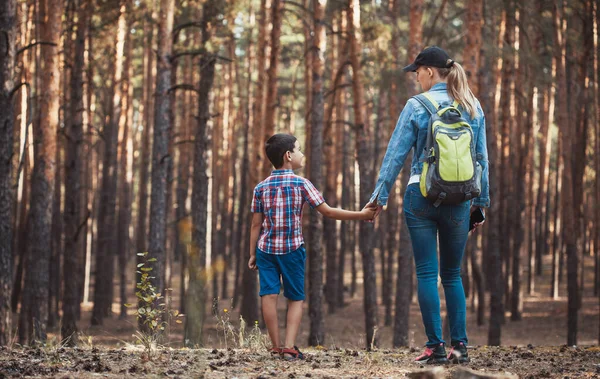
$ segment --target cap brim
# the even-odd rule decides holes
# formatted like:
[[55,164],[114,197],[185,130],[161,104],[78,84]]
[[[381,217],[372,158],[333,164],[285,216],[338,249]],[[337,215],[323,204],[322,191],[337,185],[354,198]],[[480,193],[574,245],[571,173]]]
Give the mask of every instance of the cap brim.
[[406,72],[413,72],[417,70],[418,66],[414,63],[411,64],[403,68],[403,71]]

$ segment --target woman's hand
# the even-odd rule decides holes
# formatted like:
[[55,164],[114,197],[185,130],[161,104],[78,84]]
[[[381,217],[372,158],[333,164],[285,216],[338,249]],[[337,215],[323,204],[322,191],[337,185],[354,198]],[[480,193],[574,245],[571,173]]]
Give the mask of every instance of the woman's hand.
[[[478,227],[484,224],[485,222],[485,218],[484,220],[480,222],[474,223],[473,229],[469,232],[471,233],[474,233]],[[475,206],[471,206],[470,213],[469,211],[469,216],[476,210],[480,208],[481,207]],[[484,213],[483,209],[482,208],[482,213]]]
[[373,202],[369,202],[371,203],[367,203],[364,208],[369,208],[374,210],[374,214],[372,219],[368,222],[373,222],[376,220],[380,213],[384,208],[383,206],[380,206]]

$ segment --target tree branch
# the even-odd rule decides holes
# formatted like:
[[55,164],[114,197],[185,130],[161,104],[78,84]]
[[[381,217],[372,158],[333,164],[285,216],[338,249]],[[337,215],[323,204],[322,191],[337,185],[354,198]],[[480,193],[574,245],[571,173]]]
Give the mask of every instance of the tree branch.
[[173,86],[168,89],[167,93],[171,93],[173,91],[181,89],[181,90],[185,90],[192,91],[196,93],[200,92],[192,85],[188,84],[178,84],[174,86]]
[[55,43],[51,42],[39,41],[37,41],[19,49],[16,53],[17,56],[29,49],[38,45],[47,45],[56,47],[59,46]]
[[438,12],[435,17],[432,24],[424,44],[422,45],[424,46],[428,46],[432,35],[434,32],[436,24],[439,18],[443,12],[447,2],[447,0],[443,0],[441,5],[439,8]]

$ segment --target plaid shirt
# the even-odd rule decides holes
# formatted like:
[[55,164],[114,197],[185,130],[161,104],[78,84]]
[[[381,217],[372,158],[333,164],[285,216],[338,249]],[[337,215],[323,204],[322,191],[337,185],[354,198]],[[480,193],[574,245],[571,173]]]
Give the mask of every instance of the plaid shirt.
[[301,224],[302,208],[306,201],[313,209],[326,201],[321,194],[308,179],[295,175],[292,170],[282,169],[272,171],[271,175],[255,187],[251,209],[252,213],[263,213],[265,217],[263,222],[260,236],[258,242],[258,248],[265,253],[281,255],[295,251],[304,243]]

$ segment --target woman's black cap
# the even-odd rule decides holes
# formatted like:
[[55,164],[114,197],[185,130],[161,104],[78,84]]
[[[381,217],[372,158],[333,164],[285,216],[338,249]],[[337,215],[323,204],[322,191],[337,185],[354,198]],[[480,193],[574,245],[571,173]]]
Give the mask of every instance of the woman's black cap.
[[425,66],[441,68],[450,68],[454,62],[444,50],[436,46],[426,47],[421,53],[420,52],[413,63],[403,68],[403,72],[411,72],[416,71],[419,66]]

